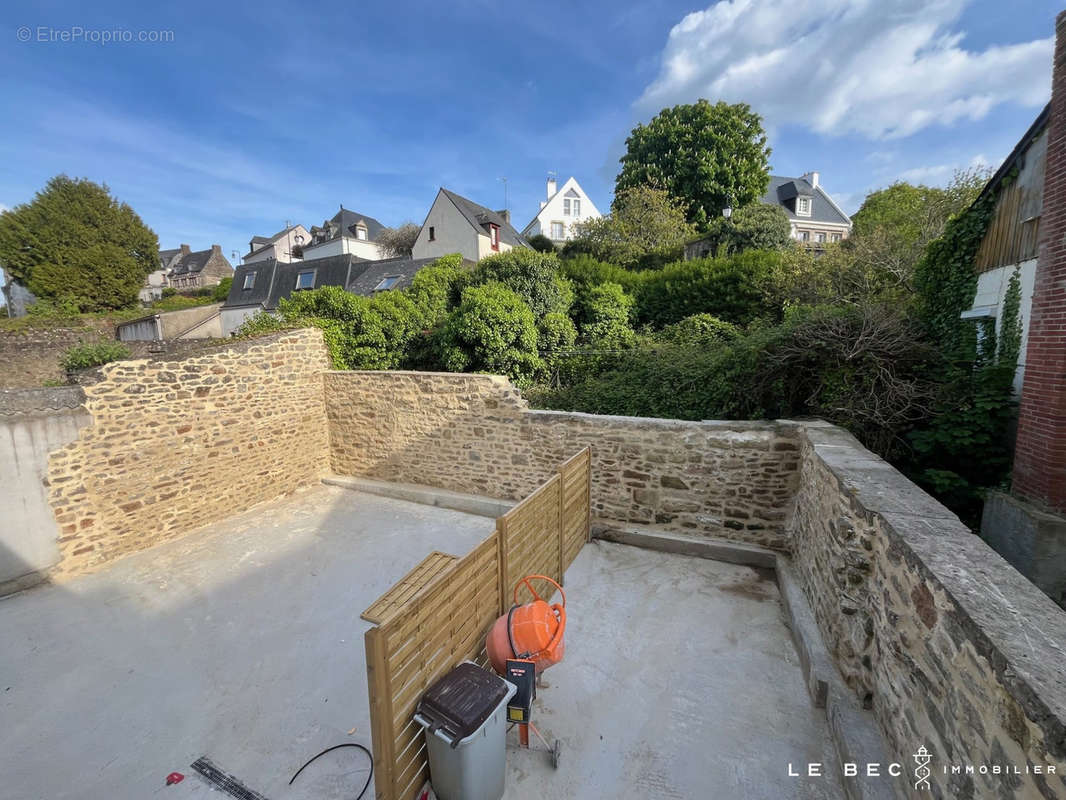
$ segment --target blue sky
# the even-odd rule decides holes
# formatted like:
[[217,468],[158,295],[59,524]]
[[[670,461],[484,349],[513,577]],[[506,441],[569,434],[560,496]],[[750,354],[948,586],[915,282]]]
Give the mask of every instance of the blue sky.
[[[798,174],[814,168],[847,211],[855,211],[866,192],[901,178],[942,184],[956,167],[1000,163],[1048,99],[1055,4],[1042,0],[736,0],[711,5],[671,0],[515,3],[477,2],[363,4],[185,3],[150,9],[149,4],[103,0],[95,3],[43,2],[8,9],[0,72],[8,113],[0,141],[0,206],[27,202],[50,176],[62,172],[106,183],[158,233],[161,247],[221,245],[244,254],[251,236],[273,234],[288,221],[318,225],[343,205],[392,225],[422,219],[440,185],[494,208],[504,207],[504,176],[514,220],[520,229],[538,209],[547,171],[576,176],[602,210],[607,210],[626,134],[666,105],[698,99],[746,100],[767,118],[775,174]],[[46,41],[76,27],[86,31],[173,31],[171,42]],[[19,27],[29,28],[30,41],[19,41]]]

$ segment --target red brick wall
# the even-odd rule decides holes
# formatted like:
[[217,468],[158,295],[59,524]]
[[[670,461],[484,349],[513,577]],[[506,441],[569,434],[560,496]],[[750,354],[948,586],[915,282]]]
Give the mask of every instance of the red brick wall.
[[1049,124],[1040,244],[1031,315],[1013,475],[1013,492],[1066,513],[1066,11],[1057,17],[1051,109]]

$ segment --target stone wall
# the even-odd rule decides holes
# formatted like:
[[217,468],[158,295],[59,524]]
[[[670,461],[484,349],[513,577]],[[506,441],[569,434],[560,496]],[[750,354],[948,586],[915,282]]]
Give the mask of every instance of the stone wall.
[[56,573],[76,573],[103,561],[183,535],[191,529],[227,517],[318,479],[328,468],[328,447],[321,377],[329,359],[318,330],[302,330],[233,344],[229,348],[182,360],[124,361],[104,366],[100,381],[84,386],[85,406],[93,421],[74,442],[52,454],[48,475],[51,505],[60,528],[59,546],[62,557]]
[[[913,769],[913,755],[923,744],[932,754],[933,797],[1055,798],[1066,794],[1066,614],[964,526],[955,516],[841,429],[824,423],[805,424],[799,486],[792,526],[792,555],[825,641],[847,683],[875,713],[898,760]],[[1018,767],[1023,774],[965,774],[965,766]],[[961,774],[950,774],[952,764],[962,766]],[[1041,774],[1025,771],[1040,764]],[[929,797],[924,789],[913,796]]]
[[333,469],[335,473],[419,484],[516,500],[548,478],[559,462],[587,445],[592,446],[593,512],[598,518],[713,536],[787,549],[786,520],[796,486],[799,451],[798,429],[791,423],[733,422],[692,422],[531,410],[507,379],[492,376],[402,372],[330,372],[324,377]]

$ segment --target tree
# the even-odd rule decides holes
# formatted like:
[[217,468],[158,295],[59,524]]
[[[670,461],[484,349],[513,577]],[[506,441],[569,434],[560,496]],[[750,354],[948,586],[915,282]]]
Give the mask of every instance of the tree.
[[533,313],[520,296],[498,282],[464,289],[460,306],[451,313],[440,334],[440,360],[447,370],[455,372],[486,372],[506,375],[520,384],[528,384],[544,366],[537,354],[538,332]]
[[631,324],[634,306],[634,299],[624,291],[622,285],[608,282],[593,287],[581,294],[581,301],[577,310],[580,335],[583,342],[604,349],[627,348],[633,345],[635,337]]
[[737,207],[753,203],[764,194],[769,184],[769,148],[760,117],[746,104],[711,103],[702,98],[694,104],[680,105],[662,111],[646,125],[638,124],[626,141],[627,151],[621,159],[622,168],[616,180],[616,202],[625,190],[647,185],[662,187],[683,205],[688,221],[702,226],[719,215],[727,203]]
[[219,283],[213,288],[212,296],[215,301],[225,301],[227,298],[233,282],[233,277],[229,276],[221,279]]
[[386,258],[411,258],[413,247],[421,229],[416,223],[408,221],[396,228],[386,228],[378,234],[377,241]]
[[464,263],[461,255],[457,253],[442,256],[416,273],[410,286],[404,292],[414,303],[422,318],[423,327],[432,328],[446,317],[449,310],[458,302],[462,289],[469,279],[471,271]]
[[481,259],[470,276],[470,284],[476,286],[499,282],[520,296],[538,319],[546,314],[554,311],[568,313],[573,297],[573,293],[568,281],[558,275],[559,260],[554,253],[542,253],[524,248],[517,248]]
[[644,185],[623,190],[616,197],[611,213],[598,219],[591,219],[575,225],[575,237],[564,248],[564,256],[571,257],[582,254],[629,269],[660,266],[665,262],[680,259],[685,242],[695,234],[695,227],[687,222],[683,205],[665,191]]
[[726,255],[747,250],[782,250],[792,245],[791,224],[787,215],[780,206],[761,203],[755,203],[735,209],[729,220],[720,216],[709,222],[705,233],[713,240],[717,255]]
[[73,179],[61,174],[51,179],[32,201],[0,214],[0,260],[10,277],[25,285],[40,299],[74,304],[82,311],[99,311],[133,306],[147,273],[158,268],[158,238],[130,207],[112,197],[108,188],[85,179]]
[[557,251],[555,245],[549,238],[543,234],[538,233],[526,239],[527,244],[533,249],[539,252],[546,253],[553,253]]

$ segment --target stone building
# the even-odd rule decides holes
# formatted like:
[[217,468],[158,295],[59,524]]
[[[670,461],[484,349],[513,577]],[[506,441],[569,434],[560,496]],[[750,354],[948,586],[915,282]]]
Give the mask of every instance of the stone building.
[[179,249],[160,251],[161,268],[166,270],[166,285],[181,291],[197,289],[218,285],[223,278],[232,277],[234,273],[233,267],[223,254],[220,245],[214,243],[209,250],[191,252],[189,244],[181,244]]

